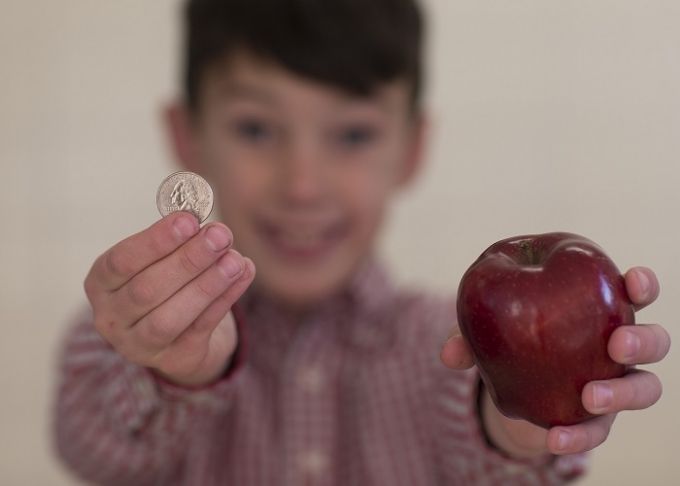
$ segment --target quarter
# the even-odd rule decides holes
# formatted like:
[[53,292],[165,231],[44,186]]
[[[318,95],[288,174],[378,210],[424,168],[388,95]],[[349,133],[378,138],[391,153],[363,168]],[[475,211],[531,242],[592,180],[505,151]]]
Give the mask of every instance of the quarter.
[[197,174],[187,171],[180,171],[172,174],[165,178],[161,183],[157,191],[156,202],[159,213],[164,217],[173,212],[178,211],[187,211],[195,215],[200,223],[204,222],[210,214],[213,208],[214,198],[212,189],[206,180]]

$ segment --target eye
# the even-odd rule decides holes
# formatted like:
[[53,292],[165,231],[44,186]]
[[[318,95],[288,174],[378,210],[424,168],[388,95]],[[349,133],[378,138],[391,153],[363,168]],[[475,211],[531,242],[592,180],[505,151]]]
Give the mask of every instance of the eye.
[[374,141],[378,135],[378,131],[373,127],[365,125],[358,125],[354,126],[350,126],[340,129],[337,134],[337,140],[343,147],[350,148],[356,148],[364,146]]
[[275,127],[271,124],[265,121],[253,118],[246,118],[235,121],[233,124],[233,129],[237,137],[245,141],[253,143],[262,143],[267,141],[274,137],[275,133]]

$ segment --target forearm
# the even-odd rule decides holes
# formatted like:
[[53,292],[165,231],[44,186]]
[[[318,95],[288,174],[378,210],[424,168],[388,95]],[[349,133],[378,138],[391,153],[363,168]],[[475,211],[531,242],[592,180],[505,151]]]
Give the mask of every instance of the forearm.
[[[434,410],[432,416],[436,450],[433,456],[442,458],[442,484],[473,484],[480,478],[486,478],[490,484],[537,485],[561,485],[581,475],[586,467],[585,458],[581,456],[566,457],[549,455],[543,448],[536,449],[532,447],[538,443],[533,435],[534,442],[525,439],[532,437],[518,429],[503,436],[501,432],[506,432],[505,423],[497,416],[484,411],[484,399],[480,404],[479,375],[473,371],[453,372],[446,370],[436,382]],[[485,421],[491,421],[490,431],[486,426]],[[517,442],[516,437],[525,438]],[[483,416],[488,413],[488,419]]]
[[233,383],[227,379],[201,390],[191,390],[161,382],[146,368],[129,363],[112,349],[99,337],[90,324],[82,324],[69,336],[61,363],[61,379],[54,411],[54,441],[59,456],[80,476],[100,484],[166,484],[180,472],[190,435],[200,420],[209,420],[212,414],[223,412],[229,406]]
[[103,484],[143,484],[171,477],[181,466],[181,452],[173,444],[181,443],[184,430],[176,425],[176,411],[168,404],[162,405],[154,399],[153,378],[145,375],[146,370],[121,362],[117,362],[99,355],[99,364],[91,363],[86,370],[77,371],[72,369],[63,374],[54,416],[54,436],[57,452],[64,462],[78,475],[88,480]]

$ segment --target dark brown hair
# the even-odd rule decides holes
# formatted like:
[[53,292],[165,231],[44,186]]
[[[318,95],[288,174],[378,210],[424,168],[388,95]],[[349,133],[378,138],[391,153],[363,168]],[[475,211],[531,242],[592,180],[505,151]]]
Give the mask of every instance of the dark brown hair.
[[201,81],[206,69],[238,50],[244,50],[277,63],[302,76],[334,86],[355,95],[369,96],[379,85],[402,78],[410,84],[413,105],[418,105],[422,84],[422,55],[423,19],[416,0],[188,0],[185,8],[184,95],[191,108],[197,108]]

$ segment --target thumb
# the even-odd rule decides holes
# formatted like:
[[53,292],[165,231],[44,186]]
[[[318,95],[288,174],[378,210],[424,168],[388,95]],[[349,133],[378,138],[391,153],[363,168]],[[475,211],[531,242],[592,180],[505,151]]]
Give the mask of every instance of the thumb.
[[452,369],[466,369],[472,367],[474,363],[473,362],[472,354],[468,345],[458,329],[456,329],[443,345],[440,355],[440,358],[444,365]]

